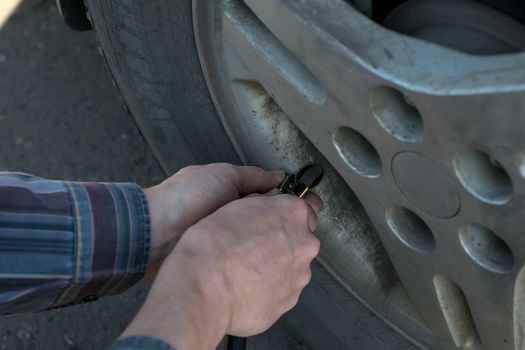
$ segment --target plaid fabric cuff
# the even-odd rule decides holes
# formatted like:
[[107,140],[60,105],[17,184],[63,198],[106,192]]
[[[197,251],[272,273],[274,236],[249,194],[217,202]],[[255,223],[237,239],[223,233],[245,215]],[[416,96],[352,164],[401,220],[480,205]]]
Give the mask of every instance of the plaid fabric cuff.
[[138,185],[129,183],[91,183],[67,182],[66,186],[69,192],[74,220],[75,249],[74,260],[74,275],[70,285],[57,300],[56,305],[61,305],[96,300],[99,296],[119,293],[129,288],[142,278],[147,267],[150,241],[150,221],[147,201],[142,190]]

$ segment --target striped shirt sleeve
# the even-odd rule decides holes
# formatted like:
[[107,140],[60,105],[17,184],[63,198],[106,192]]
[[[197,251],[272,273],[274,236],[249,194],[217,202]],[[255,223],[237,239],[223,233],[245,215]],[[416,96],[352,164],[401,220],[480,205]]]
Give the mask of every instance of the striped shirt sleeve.
[[137,184],[123,183],[93,183],[67,182],[47,180],[20,173],[0,173],[0,314],[37,311],[94,300],[103,295],[120,293],[135,284],[144,274],[148,260],[150,237],[150,226],[147,202],[141,188]]

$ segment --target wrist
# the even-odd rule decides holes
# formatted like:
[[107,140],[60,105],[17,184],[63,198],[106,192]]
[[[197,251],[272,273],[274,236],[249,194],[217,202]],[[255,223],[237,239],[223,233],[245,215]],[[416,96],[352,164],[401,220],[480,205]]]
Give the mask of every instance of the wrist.
[[[148,204],[150,218],[151,232],[149,258],[147,270],[145,275],[146,279],[152,280],[155,276],[162,263],[172,250],[182,235],[183,230],[179,228],[176,212],[178,207],[173,205],[173,199],[168,202],[165,200],[166,193],[158,186],[147,188],[143,190]],[[171,196],[176,197],[174,193],[170,193]]]
[[206,264],[198,266],[186,262],[192,259],[181,252],[179,259],[168,259],[164,264],[143,306],[135,318],[122,335],[122,337],[133,335],[146,335],[162,339],[178,350],[193,349],[215,349],[225,334],[229,324],[230,319],[224,309],[225,303],[217,292],[213,279]]

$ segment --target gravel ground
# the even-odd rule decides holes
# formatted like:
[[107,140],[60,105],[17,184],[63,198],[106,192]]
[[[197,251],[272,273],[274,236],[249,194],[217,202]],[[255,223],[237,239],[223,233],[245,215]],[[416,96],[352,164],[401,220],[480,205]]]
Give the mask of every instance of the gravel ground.
[[[93,32],[80,33],[69,30],[61,20],[52,0],[25,0],[0,30],[0,170],[22,171],[48,178],[90,181],[133,181],[145,186],[159,182],[164,176],[147,146],[141,138],[126,111],[122,100],[112,83],[110,75],[96,47]],[[147,293],[147,285],[139,284],[123,295],[104,298],[94,303],[35,314],[12,315],[0,318],[0,349],[100,349],[112,342],[131,319]],[[250,349],[298,349],[304,347],[289,336],[284,326],[278,325],[269,332],[250,341]]]

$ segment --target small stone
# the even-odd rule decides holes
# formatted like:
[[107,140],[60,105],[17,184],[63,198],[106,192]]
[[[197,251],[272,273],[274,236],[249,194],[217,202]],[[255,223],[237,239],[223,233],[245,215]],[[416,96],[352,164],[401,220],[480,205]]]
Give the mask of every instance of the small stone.
[[6,120],[7,116],[7,114],[3,112],[0,112],[0,121],[2,121]]
[[120,136],[123,141],[129,140],[128,139],[128,135],[126,134],[121,134],[121,136]]
[[45,44],[42,42],[38,42],[37,44],[37,48],[41,50],[43,50],[45,48]]
[[17,145],[21,145],[23,143],[24,139],[21,137],[17,137],[15,140],[15,144]]
[[7,55],[3,54],[0,54],[0,63],[4,63],[7,62]]
[[75,345],[72,339],[71,340],[67,334],[65,334],[64,337],[64,339],[67,345],[71,346],[70,347]]
[[17,338],[18,338],[23,341],[27,341],[31,339],[31,333],[26,329],[22,328],[18,330],[17,330],[16,334]]
[[32,148],[33,145],[32,142],[28,141],[24,143],[24,147],[28,149]]

